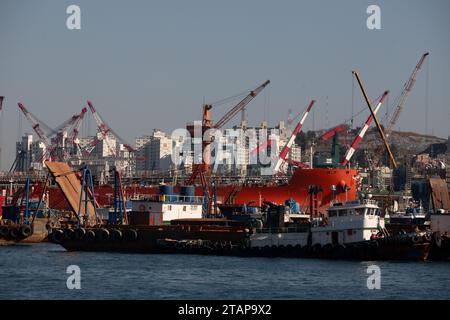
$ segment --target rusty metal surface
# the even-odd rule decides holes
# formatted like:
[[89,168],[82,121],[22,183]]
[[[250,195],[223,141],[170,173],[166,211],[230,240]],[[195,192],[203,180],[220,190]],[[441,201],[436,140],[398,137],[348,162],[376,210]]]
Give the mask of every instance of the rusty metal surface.
[[[58,186],[63,194],[69,205],[71,210],[76,214],[80,211],[83,215],[85,211],[85,205],[83,200],[81,206],[81,210],[79,210],[79,204],[82,186],[80,180],[77,176],[75,171],[66,163],[62,162],[52,162],[48,161],[44,163],[54,178]],[[89,200],[87,211],[87,223],[90,225],[95,225],[96,223],[94,206]]]
[[431,191],[433,206],[435,210],[442,209],[446,210],[450,210],[450,202],[449,191],[445,180],[436,178],[430,178],[429,182],[430,182]]

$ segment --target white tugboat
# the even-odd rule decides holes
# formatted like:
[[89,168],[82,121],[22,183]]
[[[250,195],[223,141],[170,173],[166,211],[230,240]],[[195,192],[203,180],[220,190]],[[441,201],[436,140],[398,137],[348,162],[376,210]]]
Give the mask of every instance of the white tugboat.
[[328,209],[327,217],[312,219],[309,228],[291,225],[274,228],[265,228],[257,231],[250,236],[250,249],[253,254],[269,256],[275,255],[317,258],[352,259],[369,260],[426,260],[428,253],[430,242],[415,235],[390,236],[385,228],[384,219],[381,215],[381,211],[376,202],[371,198],[343,203],[336,203]]
[[312,246],[319,245],[323,247],[327,245],[344,245],[351,244],[373,240],[374,238],[386,235],[384,222],[384,218],[381,217],[381,211],[375,200],[365,199],[348,202],[344,204],[338,202],[328,209],[328,217],[321,220],[315,221],[311,228],[312,240]]

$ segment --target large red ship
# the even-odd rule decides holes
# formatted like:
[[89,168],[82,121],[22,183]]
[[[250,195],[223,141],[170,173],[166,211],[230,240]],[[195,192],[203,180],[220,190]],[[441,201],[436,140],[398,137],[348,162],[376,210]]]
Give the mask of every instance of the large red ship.
[[[302,168],[296,170],[288,182],[283,184],[277,184],[251,185],[247,184],[225,185],[221,185],[217,186],[217,200],[219,203],[248,204],[252,202],[256,205],[261,205],[265,200],[279,204],[283,204],[291,198],[298,202],[303,208],[309,206],[311,197],[310,196],[312,188],[316,191],[314,196],[317,209],[319,213],[324,213],[325,209],[328,208],[333,201],[343,202],[356,199],[357,183],[357,176],[358,172],[356,169],[328,168],[320,168],[306,169]],[[113,202],[114,189],[112,185],[103,185],[95,187],[95,196],[97,201],[100,206],[110,206]],[[159,186],[146,186],[130,185],[123,188],[128,199],[146,195],[157,194],[159,191]],[[62,210],[68,209],[69,207],[63,195],[57,187],[49,189],[49,207]],[[196,189],[196,195],[202,195],[203,189],[199,185]],[[174,191],[178,192],[179,188],[175,186]]]

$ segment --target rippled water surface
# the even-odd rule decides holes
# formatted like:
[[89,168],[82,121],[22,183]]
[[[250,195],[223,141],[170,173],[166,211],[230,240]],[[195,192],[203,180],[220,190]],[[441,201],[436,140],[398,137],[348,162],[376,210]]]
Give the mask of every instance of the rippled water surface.
[[[450,299],[450,263],[442,262],[358,262],[273,258],[247,258],[191,255],[157,255],[69,252],[55,244],[44,243],[33,245],[20,245],[0,247],[0,299],[213,299],[411,299]],[[81,270],[81,290],[68,290],[66,283],[68,275],[65,271],[69,265],[78,265]],[[374,264],[379,265],[381,272],[381,290],[371,290],[367,289],[367,267]]]

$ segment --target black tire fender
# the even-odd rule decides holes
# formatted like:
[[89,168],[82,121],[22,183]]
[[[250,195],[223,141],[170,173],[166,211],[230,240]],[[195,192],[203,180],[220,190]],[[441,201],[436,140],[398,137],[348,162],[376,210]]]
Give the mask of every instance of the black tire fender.
[[124,235],[126,239],[127,240],[132,241],[136,241],[138,238],[138,232],[134,229],[128,229],[127,231],[126,229],[125,235]]
[[82,240],[84,237],[86,233],[86,230],[84,228],[80,227],[81,228],[77,228],[74,232],[74,235],[76,240]]
[[9,230],[8,226],[0,226],[0,237],[2,237],[6,238],[9,234]]
[[437,247],[441,247],[442,243],[442,238],[440,234],[441,233],[435,232],[433,235],[433,242]]
[[55,243],[59,244],[63,242],[64,238],[64,233],[61,229],[57,229],[52,231],[51,238],[50,240]]
[[20,236],[24,238],[31,236],[33,232],[33,229],[28,225],[22,225],[20,228]]
[[75,235],[75,233],[73,229],[67,228],[65,229],[64,230],[64,236],[66,240],[70,240],[74,239]]
[[84,240],[89,243],[91,243],[95,242],[95,240],[96,236],[94,231],[93,230],[90,230],[86,231],[86,233],[84,237]]
[[118,241],[122,240],[123,235],[121,230],[117,229],[112,229],[110,232],[110,237],[112,241]]
[[20,232],[19,228],[16,227],[12,227],[11,229],[10,227],[9,234],[11,238],[16,239],[20,237]]

